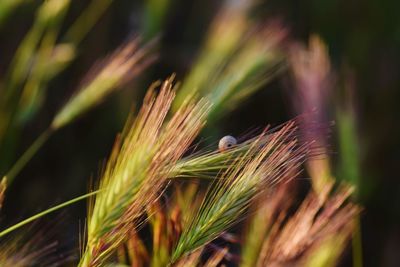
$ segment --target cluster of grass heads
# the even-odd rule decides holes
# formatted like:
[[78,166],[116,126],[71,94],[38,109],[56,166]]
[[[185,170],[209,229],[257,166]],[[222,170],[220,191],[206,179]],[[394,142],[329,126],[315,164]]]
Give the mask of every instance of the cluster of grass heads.
[[[248,19],[249,5],[241,5],[228,2],[212,23],[203,47],[191,70],[180,84],[174,82],[174,75],[162,82],[155,82],[148,89],[139,112],[129,117],[122,132],[118,134],[113,149],[93,191],[46,210],[1,231],[0,262],[1,266],[30,266],[50,264],[88,266],[217,266],[223,263],[238,266],[335,266],[348,242],[357,229],[356,221],[360,208],[350,200],[355,184],[337,183],[329,158],[327,135],[324,118],[320,115],[328,107],[325,99],[332,83],[330,79],[331,71],[326,49],[318,38],[313,38],[308,48],[296,45],[287,50],[287,30],[277,21],[258,24]],[[70,1],[66,0],[48,0],[39,7],[34,24],[20,44],[1,83],[0,98],[0,156],[4,163],[1,170],[4,177],[0,185],[0,204],[6,199],[7,189],[29,161],[53,134],[77,119],[155,62],[155,41],[148,41],[160,25],[169,3],[164,0],[160,7],[148,0],[147,9],[148,16],[156,16],[154,24],[145,24],[143,41],[139,38],[131,39],[93,67],[86,76],[77,91],[54,116],[49,126],[14,163],[9,151],[10,143],[17,142],[16,136],[41,108],[45,99],[47,86],[74,58],[81,41],[112,1],[93,1],[62,37],[59,30]],[[266,127],[262,132],[225,150],[210,148],[194,148],[195,141],[205,127],[212,130],[224,115],[235,108],[289,66],[295,83],[295,107],[300,116],[275,128]],[[39,246],[30,241],[21,247],[17,234],[21,227],[46,215],[83,199],[89,199],[86,230],[82,233],[81,250],[78,259],[54,261],[51,254],[53,246]],[[340,174],[356,182],[358,177],[355,145],[347,152],[349,142],[354,139],[355,130],[350,127],[351,114],[345,109],[338,112],[341,146],[344,156]],[[297,196],[298,182],[296,178],[301,174],[304,162],[311,177],[311,188],[304,200]],[[0,24],[22,2],[3,1],[0,5]],[[354,261],[360,265],[360,255],[355,253]],[[360,251],[356,241],[353,250]]]

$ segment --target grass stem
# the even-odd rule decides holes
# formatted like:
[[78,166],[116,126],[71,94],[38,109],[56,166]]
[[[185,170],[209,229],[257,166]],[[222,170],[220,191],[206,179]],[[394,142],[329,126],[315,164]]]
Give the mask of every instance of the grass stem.
[[11,184],[15,178],[26,165],[49,138],[53,132],[54,131],[50,128],[49,128],[40,135],[24,153],[17,161],[8,172],[5,176],[7,178],[8,184]]
[[11,232],[27,224],[44,216],[60,209],[70,205],[79,201],[83,200],[96,194],[100,191],[98,190],[75,198],[57,205],[39,213],[32,216],[0,232],[0,237],[2,237]]
[[361,267],[363,266],[362,253],[362,239],[361,232],[360,217],[358,214],[355,219],[355,228],[353,234],[352,242],[353,256],[353,266],[356,267]]

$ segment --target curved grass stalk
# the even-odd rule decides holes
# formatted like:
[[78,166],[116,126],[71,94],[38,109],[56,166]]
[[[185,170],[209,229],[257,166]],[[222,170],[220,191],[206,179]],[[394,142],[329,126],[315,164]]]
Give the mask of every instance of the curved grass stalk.
[[19,6],[25,4],[29,2],[29,0],[23,1],[25,0],[2,0],[0,3],[0,27],[4,23],[17,8]]
[[13,132],[15,122],[18,118],[18,106],[22,92],[22,87],[25,81],[30,75],[32,64],[35,59],[35,55],[37,51],[37,47],[40,43],[42,39],[42,35],[47,31],[45,30],[52,28],[53,24],[61,18],[68,8],[69,0],[51,0],[43,3],[37,11],[34,22],[31,28],[19,45],[9,65],[0,93],[0,115],[2,118],[0,121],[0,147],[11,141],[8,137],[11,132]]
[[80,43],[89,31],[95,24],[106,10],[112,4],[113,0],[93,0],[80,16],[78,18],[75,22],[68,30],[65,37],[68,41],[72,41],[74,43]]
[[100,64],[95,64],[93,68],[87,73],[86,81],[81,87],[79,91],[67,102],[55,116],[49,128],[40,135],[11,168],[5,176],[10,185],[19,173],[37,152],[44,145],[54,132],[73,122],[83,114],[87,112],[92,108],[100,103],[104,98],[108,96],[114,91],[125,83],[133,78],[145,68],[153,61],[154,57],[150,56],[150,51],[153,46],[153,42],[141,47],[139,44],[139,40],[135,39],[125,44],[116,50],[113,54],[109,56]]
[[93,196],[99,193],[100,191],[98,190],[75,198],[57,205],[39,213],[32,216],[0,232],[0,237],[2,237],[17,229],[34,221],[44,216],[63,208],[75,203]]
[[132,40],[118,48],[118,49],[100,63],[95,64],[93,68],[89,71],[81,88],[61,109],[54,118],[51,124],[51,128],[55,130],[60,129],[102,101],[106,97],[110,95],[114,90],[120,87],[125,83],[129,81],[139,73],[151,63],[155,58],[149,54],[155,42],[150,42],[142,47],[140,45],[140,41],[138,38]]
[[32,158],[40,149],[47,141],[51,136],[53,132],[50,128],[40,135],[24,153],[16,162],[3,178],[7,178],[7,184],[11,184],[19,173]]

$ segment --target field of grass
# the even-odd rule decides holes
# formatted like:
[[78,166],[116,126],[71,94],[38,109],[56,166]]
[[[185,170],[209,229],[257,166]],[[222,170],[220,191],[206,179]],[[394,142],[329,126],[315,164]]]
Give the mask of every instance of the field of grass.
[[[375,72],[377,80],[364,76],[379,66],[368,65],[361,59],[369,50],[360,45],[360,51],[352,47],[379,33],[381,24],[359,36],[346,46],[340,40],[353,29],[353,23],[336,38],[332,34],[343,26],[341,22],[329,21],[322,16],[327,8],[334,14],[340,10],[353,11],[352,5],[342,7],[332,3],[299,5],[296,1],[254,1],[250,0],[200,1],[146,0],[136,2],[103,0],[80,1],[68,0],[27,1],[3,0],[0,4],[0,212],[0,266],[136,266],[318,266],[397,266],[399,239],[391,236],[398,234],[399,213],[396,208],[400,182],[389,180],[393,185],[384,185],[379,168],[385,151],[399,127],[395,126],[386,140],[368,128],[375,120],[366,106],[380,103],[381,109],[391,109],[390,91],[373,99],[364,78],[389,89],[394,86],[395,63]],[[388,160],[386,174],[395,175],[393,161]],[[376,125],[389,125],[393,119],[390,115]],[[372,252],[375,243],[383,247]],[[369,0],[364,6],[373,7]],[[343,18],[355,23],[345,14]]]

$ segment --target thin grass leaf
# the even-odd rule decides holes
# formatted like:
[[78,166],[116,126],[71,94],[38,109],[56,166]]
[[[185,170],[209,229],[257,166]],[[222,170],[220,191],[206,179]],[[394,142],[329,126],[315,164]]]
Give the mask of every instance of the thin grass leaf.
[[8,19],[13,12],[15,10],[21,5],[25,4],[31,1],[27,0],[3,0],[1,1],[0,2],[0,28],[4,22]]
[[62,71],[75,59],[76,55],[76,46],[71,43],[62,43],[55,45],[49,58],[48,59],[47,64],[43,67],[45,68],[43,71],[44,75],[43,79],[47,81],[51,80],[53,78]]
[[39,43],[46,28],[52,26],[66,10],[69,4],[69,0],[51,0],[43,3],[37,12],[33,26],[20,45],[10,66],[9,71],[6,88],[7,90],[4,95],[5,100],[10,100],[16,93],[17,88],[24,80],[30,69],[32,59],[35,54],[36,48]]
[[146,0],[144,8],[143,25],[143,30],[142,30],[144,38],[147,40],[151,38],[154,38],[157,34],[161,32],[167,13],[168,13],[171,2],[170,0]]
[[66,34],[65,38],[67,42],[71,42],[75,44],[79,44],[95,24],[108,8],[112,4],[113,0],[93,0],[89,5],[69,29]]
[[49,76],[46,72],[52,57],[61,26],[69,5],[69,1],[64,1],[61,9],[57,12],[57,16],[49,22],[44,31],[43,36],[35,55],[29,75],[26,81],[20,97],[18,110],[16,112],[16,120],[20,123],[24,123],[34,116],[34,115],[42,104],[44,100],[45,90],[46,89]]
[[1,209],[2,208],[5,196],[5,192],[7,187],[7,179],[5,178],[3,178],[0,183],[0,211]]
[[46,210],[32,216],[24,220],[5,229],[0,232],[0,237],[2,237],[14,231],[19,228],[28,224],[44,216],[68,206],[75,203],[88,198],[98,193],[100,191],[94,191],[80,196],[52,207]]
[[[359,134],[358,136],[357,129],[356,114],[353,100],[350,93],[345,100],[347,106],[340,108],[338,108],[336,112],[336,117],[338,128],[338,135],[340,154],[339,172],[338,179],[339,177],[355,187],[355,191],[353,195],[355,199],[360,199],[361,180],[360,157]],[[354,218],[355,224],[352,242],[353,264],[354,267],[363,267],[363,255],[361,230],[360,215],[356,218]],[[351,84],[351,79],[346,86],[351,93],[354,89]]]
[[6,141],[2,140],[7,137],[7,133],[13,130],[12,128],[17,110],[23,83],[31,71],[32,63],[38,45],[46,28],[53,24],[60,14],[62,14],[67,9],[69,2],[68,0],[51,0],[43,3],[38,10],[32,27],[19,46],[9,67],[5,80],[4,85],[0,91],[0,117],[2,118],[0,121],[0,149],[5,144],[1,143]]
[[357,135],[356,128],[355,114],[349,108],[338,111],[336,117],[337,117],[339,146],[340,150],[340,173],[339,177],[341,177],[347,182],[355,186],[356,190],[355,195],[357,198],[358,194],[357,188],[358,190],[360,183],[360,168],[359,170],[360,163],[358,140],[359,139]]

